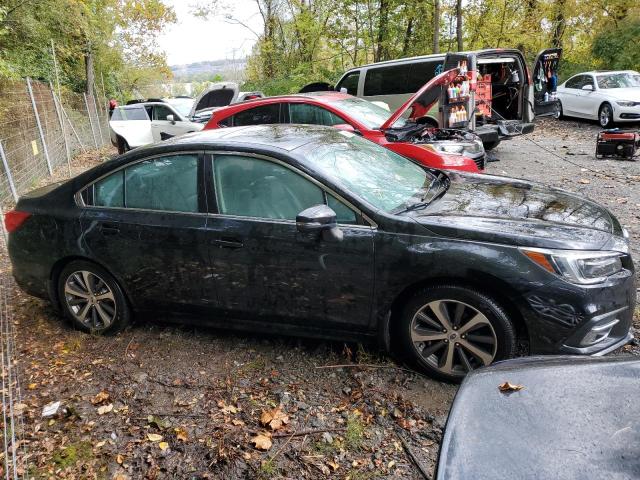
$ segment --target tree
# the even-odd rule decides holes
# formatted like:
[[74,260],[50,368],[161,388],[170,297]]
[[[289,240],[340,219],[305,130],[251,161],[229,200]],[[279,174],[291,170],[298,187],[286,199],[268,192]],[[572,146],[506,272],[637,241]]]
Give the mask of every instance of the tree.
[[456,0],[456,26],[457,48],[458,52],[463,50],[463,32],[462,28],[463,28],[462,4],[462,0]]
[[433,29],[433,53],[439,53],[440,49],[439,48],[440,26],[441,19],[440,4],[440,0],[434,0]]

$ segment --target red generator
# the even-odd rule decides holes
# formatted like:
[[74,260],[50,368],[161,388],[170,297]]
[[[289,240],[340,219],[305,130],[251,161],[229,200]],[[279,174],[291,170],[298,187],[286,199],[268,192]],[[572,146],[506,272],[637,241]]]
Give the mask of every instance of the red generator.
[[640,146],[640,134],[637,132],[620,130],[620,129],[604,130],[598,133],[596,149],[596,158],[615,157],[631,159],[635,156],[636,152]]

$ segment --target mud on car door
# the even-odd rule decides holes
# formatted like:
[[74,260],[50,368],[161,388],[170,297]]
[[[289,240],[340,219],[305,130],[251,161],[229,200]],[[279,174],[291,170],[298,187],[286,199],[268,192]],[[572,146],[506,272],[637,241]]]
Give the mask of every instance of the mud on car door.
[[551,48],[540,51],[537,56],[532,68],[532,83],[529,97],[533,104],[534,116],[558,116],[560,113],[560,102],[556,99],[556,94],[558,83],[558,69],[562,54],[562,48]]

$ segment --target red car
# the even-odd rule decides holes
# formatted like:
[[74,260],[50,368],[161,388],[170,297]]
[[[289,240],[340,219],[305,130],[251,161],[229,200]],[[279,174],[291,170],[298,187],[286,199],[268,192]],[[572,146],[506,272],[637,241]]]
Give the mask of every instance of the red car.
[[477,135],[464,130],[441,129],[428,124],[420,124],[420,118],[438,99],[438,89],[431,88],[443,84],[453,72],[445,72],[430,81],[393,114],[378,104],[344,93],[329,91],[263,98],[232,105],[215,110],[205,129],[262,124],[288,123],[325,125],[356,133],[395,152],[433,168],[477,172],[484,169],[485,154],[482,142]]

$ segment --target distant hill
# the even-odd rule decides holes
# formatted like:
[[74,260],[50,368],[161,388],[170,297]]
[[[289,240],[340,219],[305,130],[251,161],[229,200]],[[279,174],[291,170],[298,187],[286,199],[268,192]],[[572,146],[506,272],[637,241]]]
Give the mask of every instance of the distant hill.
[[187,64],[169,66],[174,76],[174,81],[179,82],[187,82],[213,80],[218,75],[225,79],[236,79],[242,76],[247,63],[245,58],[233,60],[229,59],[205,61]]

